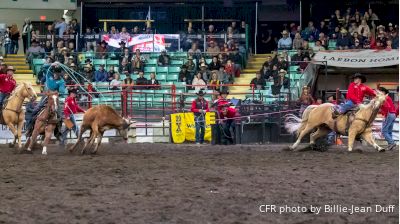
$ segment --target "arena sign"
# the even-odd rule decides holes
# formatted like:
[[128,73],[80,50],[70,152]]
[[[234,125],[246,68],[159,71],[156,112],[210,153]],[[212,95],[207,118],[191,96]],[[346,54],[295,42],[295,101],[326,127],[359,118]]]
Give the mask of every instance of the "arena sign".
[[327,61],[328,66],[342,67],[353,68],[362,68],[381,67],[397,65],[399,64],[399,52],[396,48],[392,50],[364,50],[328,51],[318,51],[312,60],[319,61]]
[[103,35],[102,38],[110,47],[120,48],[119,42],[123,41],[126,43],[126,47],[130,48],[134,51],[139,48],[141,52],[161,52],[162,50],[175,51],[179,51],[179,41],[180,39],[179,34],[140,34],[138,35],[133,35],[129,36],[129,39],[124,39],[120,36],[111,37],[110,35]]

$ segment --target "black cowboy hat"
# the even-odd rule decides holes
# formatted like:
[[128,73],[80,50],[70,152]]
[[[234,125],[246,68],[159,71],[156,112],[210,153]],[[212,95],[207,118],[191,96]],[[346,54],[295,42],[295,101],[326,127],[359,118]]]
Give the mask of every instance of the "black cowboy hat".
[[204,96],[206,94],[203,90],[200,90],[195,94],[199,96]]
[[389,94],[389,90],[384,87],[379,87],[378,90],[385,93],[385,94]]
[[352,79],[359,78],[360,78],[362,83],[365,83],[367,80],[365,76],[360,73],[355,73],[352,78]]
[[55,67],[53,71],[55,73],[61,73],[62,71],[61,67]]
[[108,43],[104,40],[103,40],[99,43],[100,45],[103,44],[108,45]]
[[85,61],[85,63],[89,62],[90,64],[92,62],[90,58],[87,58]]
[[181,69],[185,69],[183,68],[187,69],[187,66],[185,64],[181,66]]
[[36,43],[40,43],[34,39],[34,40],[31,41],[31,44]]
[[68,90],[68,94],[69,96],[72,92],[73,93],[77,94],[77,90],[73,88],[74,89],[70,89]]
[[120,40],[119,45],[124,45],[127,44],[123,41],[121,41]]
[[326,98],[329,99],[327,98],[333,97],[333,100],[336,100],[336,94],[331,94],[333,95],[330,95]]

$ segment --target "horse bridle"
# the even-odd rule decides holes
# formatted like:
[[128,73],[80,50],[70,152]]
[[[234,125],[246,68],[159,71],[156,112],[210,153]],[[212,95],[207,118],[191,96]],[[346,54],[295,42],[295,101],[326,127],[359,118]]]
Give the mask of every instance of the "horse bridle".
[[[19,115],[19,112],[20,114],[22,110],[16,111],[18,110],[11,109],[6,107],[5,109],[4,107],[4,110],[8,110],[16,113]],[[33,94],[29,93],[29,92],[25,84],[23,84],[24,86],[25,91],[27,92],[30,98],[34,97],[33,96]],[[23,100],[26,98],[22,96],[21,96],[17,93],[16,92],[15,96],[20,99]]]

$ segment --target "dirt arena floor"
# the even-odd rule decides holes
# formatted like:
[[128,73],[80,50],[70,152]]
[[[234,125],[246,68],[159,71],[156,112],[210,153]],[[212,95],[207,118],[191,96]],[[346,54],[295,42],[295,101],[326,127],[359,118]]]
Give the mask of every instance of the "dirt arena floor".
[[[133,223],[161,223],[200,223],[205,224],[238,223],[295,223],[299,224],[326,223],[398,223],[398,182],[399,168],[398,151],[379,153],[370,148],[363,148],[363,152],[349,153],[343,148],[332,148],[325,152],[308,151],[304,152],[294,152],[282,151],[283,145],[247,146],[240,145],[230,146],[151,144],[102,144],[98,155],[72,155],[57,146],[49,147],[49,156],[42,156],[38,150],[33,155],[25,154],[15,154],[5,146],[0,146],[0,223],[94,223]],[[372,206],[371,212],[349,214],[349,212],[324,212],[325,205],[356,206]],[[291,206],[281,213],[259,212],[266,209],[261,205]],[[396,205],[394,212],[376,213],[376,206]],[[324,206],[319,214],[310,210],[310,206]],[[294,211],[293,206],[305,206],[306,211]]]

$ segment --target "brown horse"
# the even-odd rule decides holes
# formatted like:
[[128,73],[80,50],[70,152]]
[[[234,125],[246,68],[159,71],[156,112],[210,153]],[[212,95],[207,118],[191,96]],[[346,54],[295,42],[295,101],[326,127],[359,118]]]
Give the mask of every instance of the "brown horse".
[[58,92],[49,92],[45,94],[47,95],[48,101],[44,109],[40,112],[35,121],[33,132],[31,137],[27,140],[26,144],[28,152],[31,152],[36,142],[37,137],[44,134],[45,138],[42,144],[43,147],[42,152],[43,155],[47,155],[47,147],[54,131],[57,126],[58,121],[57,116],[57,110],[59,102],[58,101]]
[[100,105],[95,107],[88,109],[84,115],[79,134],[77,142],[70,148],[70,152],[73,152],[77,147],[83,140],[82,136],[85,131],[90,130],[90,135],[89,139],[81,151],[81,155],[85,153],[86,149],[92,147],[97,137],[97,143],[94,149],[91,153],[94,154],[97,152],[98,148],[101,143],[102,138],[105,131],[111,129],[117,129],[119,133],[125,140],[128,138],[127,134],[129,126],[129,121],[121,117],[114,109],[109,106],[105,105]]
[[[288,132],[294,133],[297,132],[297,141],[289,148],[292,150],[296,149],[300,143],[302,138],[316,128],[316,131],[311,134],[310,139],[310,145],[314,145],[316,140],[327,135],[332,130],[333,130],[342,135],[347,135],[347,123],[349,119],[347,115],[342,115],[333,120],[332,115],[332,109],[335,105],[328,103],[326,103],[318,106],[312,105],[306,108],[301,119],[293,115],[287,116],[285,126]],[[348,151],[352,151],[355,139],[359,136],[379,151],[384,151],[384,149],[377,145],[373,137],[371,125],[378,113],[382,104],[385,102],[385,95],[378,91],[376,97],[370,101],[370,103],[366,105],[360,105],[358,110],[355,114],[354,120],[350,124],[348,128]]]
[[21,150],[22,146],[21,139],[23,125],[25,118],[25,112],[22,108],[23,103],[26,98],[35,99],[37,95],[30,83],[23,82],[15,88],[15,89],[11,94],[8,100],[2,113],[2,117],[0,117],[0,124],[6,124],[14,135],[14,140],[12,144],[9,145],[13,148],[15,144],[18,139],[18,145]]

